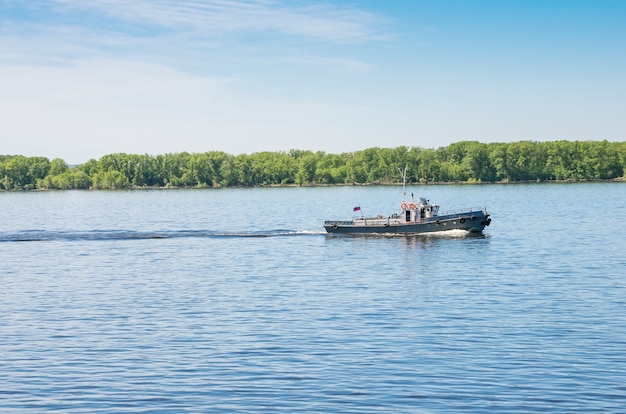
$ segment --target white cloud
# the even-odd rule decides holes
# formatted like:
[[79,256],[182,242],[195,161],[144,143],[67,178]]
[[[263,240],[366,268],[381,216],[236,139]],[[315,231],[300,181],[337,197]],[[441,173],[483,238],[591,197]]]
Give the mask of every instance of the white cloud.
[[361,71],[368,65],[354,56],[351,45],[381,37],[384,20],[375,14],[352,7],[304,2],[217,0],[94,0],[88,1],[66,0],[36,0],[23,7],[35,10],[26,13],[30,18],[0,17],[0,63],[17,64],[70,65],[75,61],[94,59],[142,60],[187,70],[196,70],[203,65],[216,68],[282,61],[300,65],[305,64],[324,65],[346,71]]
[[360,60],[343,57],[329,57],[311,56],[305,55],[307,56],[297,56],[288,58],[287,61],[301,65],[325,67],[333,67],[342,72],[349,73],[360,73],[365,72],[371,69],[371,65]]
[[140,27],[157,27],[185,32],[193,31],[197,34],[211,35],[222,32],[255,31],[265,31],[337,41],[359,41],[378,36],[376,27],[384,22],[381,18],[373,14],[354,7],[338,6],[333,3],[322,4],[317,2],[244,1],[232,0],[121,0],[52,0],[37,2],[39,8],[56,14],[73,13],[90,13],[128,23]]

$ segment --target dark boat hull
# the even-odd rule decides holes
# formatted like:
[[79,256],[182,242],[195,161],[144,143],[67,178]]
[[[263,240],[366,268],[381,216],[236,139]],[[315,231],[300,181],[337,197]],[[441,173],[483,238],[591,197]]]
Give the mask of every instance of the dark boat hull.
[[485,227],[489,225],[491,220],[488,214],[482,211],[474,211],[466,213],[444,216],[434,217],[418,222],[412,222],[404,223],[397,220],[385,219],[372,219],[370,220],[364,219],[349,221],[325,221],[324,227],[328,233],[335,234],[416,234],[437,232],[455,230],[464,230],[473,233],[481,233]]

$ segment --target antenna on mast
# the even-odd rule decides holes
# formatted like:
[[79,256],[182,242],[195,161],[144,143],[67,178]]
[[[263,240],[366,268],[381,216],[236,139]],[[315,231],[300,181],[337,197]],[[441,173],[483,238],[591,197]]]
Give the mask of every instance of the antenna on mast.
[[406,176],[407,166],[405,166],[403,170],[398,167],[398,169],[402,176],[403,188],[403,196],[402,201],[404,202],[406,194],[405,189],[406,180]]

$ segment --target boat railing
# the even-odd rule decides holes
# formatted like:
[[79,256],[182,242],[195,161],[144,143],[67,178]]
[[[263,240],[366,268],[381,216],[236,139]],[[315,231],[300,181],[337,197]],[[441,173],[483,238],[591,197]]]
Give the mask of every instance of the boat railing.
[[437,216],[439,216],[458,215],[466,213],[479,212],[483,212],[485,211],[484,207],[470,207],[468,208],[463,208],[445,211],[446,212],[439,212],[438,211]]
[[326,222],[325,220],[325,225],[335,225],[339,226],[344,225],[350,225],[354,223],[351,221],[333,220],[327,220]]

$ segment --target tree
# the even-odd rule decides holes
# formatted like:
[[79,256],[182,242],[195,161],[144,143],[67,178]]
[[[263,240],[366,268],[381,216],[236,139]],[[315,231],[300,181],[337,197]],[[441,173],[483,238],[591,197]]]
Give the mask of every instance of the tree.
[[59,158],[55,158],[50,162],[50,166],[48,174],[52,176],[58,175],[66,172],[69,171],[69,167],[65,161]]

